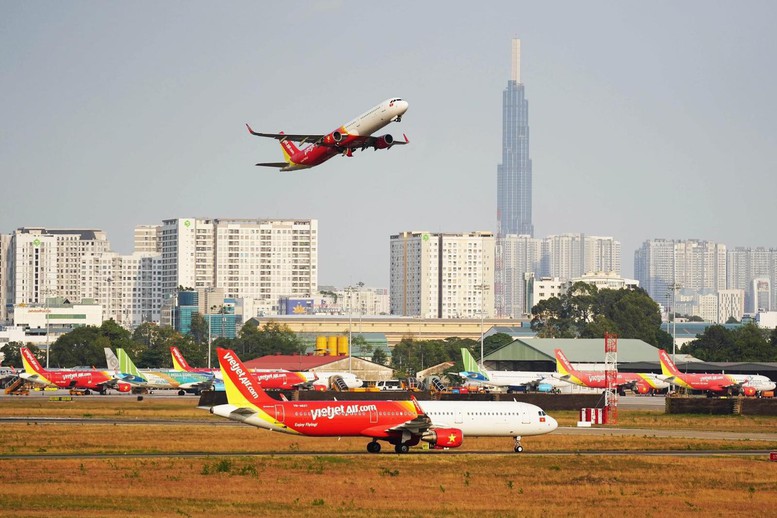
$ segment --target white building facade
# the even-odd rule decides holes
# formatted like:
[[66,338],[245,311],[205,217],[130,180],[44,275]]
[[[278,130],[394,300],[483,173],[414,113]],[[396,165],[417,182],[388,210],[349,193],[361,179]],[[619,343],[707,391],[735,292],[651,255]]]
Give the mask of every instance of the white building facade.
[[391,256],[390,285],[391,313],[395,315],[414,316],[425,318],[477,318],[482,316],[492,318],[494,314],[494,266],[495,238],[492,232],[474,232],[466,234],[437,234],[420,231],[410,231],[390,236],[390,252]]

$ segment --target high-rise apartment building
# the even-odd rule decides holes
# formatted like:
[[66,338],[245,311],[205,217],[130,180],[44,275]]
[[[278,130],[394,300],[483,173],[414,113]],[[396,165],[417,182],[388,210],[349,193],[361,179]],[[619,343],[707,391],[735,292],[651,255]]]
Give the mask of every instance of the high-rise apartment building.
[[9,266],[13,272],[9,277],[10,291],[8,304],[44,304],[47,298],[60,297],[74,303],[80,301],[82,280],[81,265],[83,258],[98,254],[102,254],[111,248],[104,231],[92,229],[63,229],[27,228],[17,229],[11,236]]
[[414,316],[425,318],[476,318],[482,316],[489,318],[494,317],[494,260],[495,240],[492,232],[474,232],[466,234],[438,234],[413,231],[390,236],[391,269],[390,274],[390,295],[391,313],[395,315]]
[[548,277],[557,277],[563,280],[567,280],[591,273],[607,273],[614,272],[620,276],[621,256],[621,246],[619,242],[610,237],[591,236],[571,233],[547,236],[542,242],[542,261],[540,275]]
[[512,39],[512,70],[511,77],[503,93],[503,107],[502,161],[497,170],[497,224],[499,236],[505,236],[509,234],[533,236],[534,232],[532,221],[532,164],[529,154],[528,102],[525,97],[524,87],[520,74],[520,39]]
[[257,310],[274,315],[279,309],[280,297],[311,297],[316,293],[318,281],[318,243],[317,220],[277,220],[181,218],[163,221],[160,244],[163,264],[162,283],[163,294],[169,296],[179,287],[196,289],[221,287],[228,298],[250,298],[255,299]]
[[11,241],[11,236],[6,234],[0,234],[0,325],[7,323],[9,321],[8,317],[13,308],[12,298],[10,287],[10,279],[13,272],[12,268]]
[[542,255],[542,240],[534,238],[528,235],[509,235],[497,238],[497,263],[500,267],[496,274],[495,300],[497,316],[517,318],[530,313],[532,302],[531,282],[540,270]]
[[160,238],[161,232],[161,225],[137,225],[134,230],[134,252],[142,252],[161,253],[161,247],[160,249],[161,242]]
[[682,290],[687,294],[700,293],[706,290],[718,291],[726,289],[726,246],[719,243],[697,240],[672,240],[656,239],[646,241],[635,253],[635,276],[642,286],[655,301],[662,305],[671,306],[672,294],[673,289]]
[[124,327],[133,328],[145,322],[159,322],[162,299],[161,277],[162,267],[162,254],[147,252],[135,252],[130,255],[123,255],[113,252],[106,252],[85,257],[82,261],[82,278],[81,299],[93,299],[102,306],[104,320],[112,319]]
[[[761,247],[738,247],[728,251],[727,262],[727,288],[745,289],[745,304],[746,310],[755,313],[760,309],[768,310],[777,307],[777,249],[768,249]],[[760,279],[768,282],[755,282]]]

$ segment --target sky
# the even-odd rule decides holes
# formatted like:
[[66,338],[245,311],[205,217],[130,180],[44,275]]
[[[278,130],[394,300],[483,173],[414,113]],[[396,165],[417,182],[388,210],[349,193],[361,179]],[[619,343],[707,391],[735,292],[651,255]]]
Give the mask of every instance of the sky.
[[[319,221],[319,285],[389,287],[389,236],[407,230],[460,233],[496,229],[496,171],[501,159],[501,99],[511,71],[511,39],[522,39],[522,79],[529,104],[535,238],[567,232],[613,237],[622,243],[623,276],[632,276],[634,251],[647,239],[704,239],[735,246],[777,247],[776,159],[777,3],[769,1],[618,1],[368,2],[326,0],[307,2],[146,2],[58,1],[0,2],[0,233],[27,226],[97,228],[105,230],[115,252],[131,253],[134,226],[175,218],[313,218]],[[384,129],[396,137],[406,134],[411,145],[338,157],[307,171],[283,173],[253,165],[283,159],[277,141],[249,136],[244,123],[264,132],[327,133],[389,97],[403,97],[410,105],[402,121]]]

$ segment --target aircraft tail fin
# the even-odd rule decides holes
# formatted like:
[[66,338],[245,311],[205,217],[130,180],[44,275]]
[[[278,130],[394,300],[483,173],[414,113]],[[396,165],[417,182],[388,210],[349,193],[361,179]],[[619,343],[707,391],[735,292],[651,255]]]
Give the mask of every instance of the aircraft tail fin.
[[571,364],[561,349],[555,349],[556,362],[557,368],[557,372],[562,375],[567,376],[575,373],[575,369],[571,365]]
[[[299,148],[291,141],[285,138],[279,141],[283,152],[284,158],[287,164],[291,164],[291,156],[299,152]],[[283,132],[279,132],[279,134],[283,135]]]
[[675,377],[680,374],[676,366],[665,350],[661,349],[659,352],[659,359],[661,366],[663,376],[669,376]]
[[106,360],[108,370],[115,371],[120,371],[120,365],[118,359],[114,353],[111,348],[107,347],[104,349]]
[[174,370],[179,371],[190,371],[192,370],[188,363],[180,351],[177,346],[171,346],[170,348]]
[[270,398],[260,386],[233,350],[217,347],[217,354],[225,388],[228,403],[237,407],[246,408],[256,407],[268,403],[277,404],[276,400]]
[[27,347],[21,347],[20,350],[22,358],[24,369],[28,374],[33,374],[33,373],[42,375],[46,373],[46,371],[37,359]]
[[462,359],[465,371],[473,373],[480,373],[487,381],[489,378],[487,371],[479,365],[468,349],[464,348],[461,348]]
[[121,372],[128,374],[147,381],[147,379],[137,368],[134,363],[126,352],[121,348],[117,348],[117,354],[118,358]]

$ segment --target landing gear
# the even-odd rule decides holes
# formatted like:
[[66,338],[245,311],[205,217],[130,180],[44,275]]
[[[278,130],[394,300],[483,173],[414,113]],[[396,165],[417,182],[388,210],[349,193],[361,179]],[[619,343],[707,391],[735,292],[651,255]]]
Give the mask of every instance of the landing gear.
[[520,441],[521,441],[521,437],[516,435],[515,440],[514,447],[514,451],[515,453],[519,453],[523,452],[523,448]]
[[178,391],[178,395],[181,396],[187,395],[186,394],[185,390],[182,389]]
[[377,441],[373,441],[367,444],[367,451],[370,453],[379,453],[381,449],[381,445]]
[[409,453],[409,447],[407,444],[401,443],[395,445],[395,452],[399,454]]

